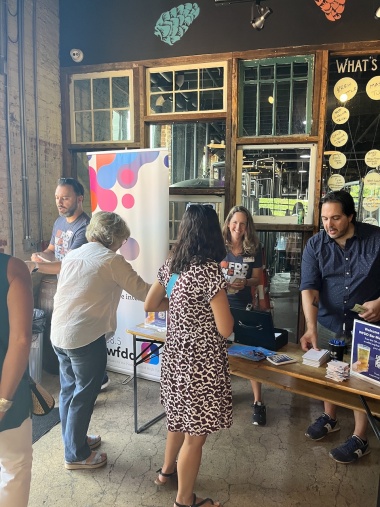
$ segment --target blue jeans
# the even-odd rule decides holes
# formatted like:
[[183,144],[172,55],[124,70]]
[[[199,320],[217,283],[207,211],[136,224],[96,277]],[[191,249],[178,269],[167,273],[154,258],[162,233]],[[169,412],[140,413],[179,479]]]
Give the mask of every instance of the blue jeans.
[[65,349],[53,347],[58,357],[60,368],[60,380],[61,388],[59,400],[59,407],[66,462],[72,462],[85,460],[91,455],[91,450],[87,442],[87,433],[95,401],[100,391],[107,360],[107,353],[105,336],[103,335],[95,341],[85,346],[74,349]]

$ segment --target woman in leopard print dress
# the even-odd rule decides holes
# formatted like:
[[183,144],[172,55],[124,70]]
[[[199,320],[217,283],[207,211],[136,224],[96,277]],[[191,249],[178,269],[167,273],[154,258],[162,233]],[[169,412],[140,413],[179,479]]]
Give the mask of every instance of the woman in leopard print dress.
[[202,449],[208,434],[232,426],[232,397],[226,345],[226,339],[233,331],[233,322],[226,294],[226,284],[219,263],[226,255],[224,243],[216,213],[212,208],[200,205],[191,205],[185,213],[180,225],[178,240],[170,257],[160,269],[156,280],[149,292],[145,304],[145,311],[154,311],[165,298],[168,285],[173,273],[179,275],[170,291],[169,321],[161,371],[161,400],[166,410],[168,431],[164,463],[155,482],[159,485],[164,484],[173,474],[178,473],[178,490],[175,507],[221,505],[209,499],[202,500],[197,498],[193,491],[201,460]]

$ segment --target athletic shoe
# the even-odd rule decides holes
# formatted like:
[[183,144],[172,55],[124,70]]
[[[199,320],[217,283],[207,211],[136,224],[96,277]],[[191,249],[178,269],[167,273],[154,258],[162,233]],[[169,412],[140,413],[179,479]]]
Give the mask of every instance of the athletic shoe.
[[348,464],[356,461],[360,458],[370,453],[369,445],[368,441],[364,441],[356,435],[352,435],[346,442],[335,448],[330,451],[329,456],[337,462],[344,464]]
[[104,376],[102,381],[101,390],[104,390],[109,386],[110,382],[109,378],[106,372],[105,371]]
[[317,441],[322,439],[329,433],[335,432],[340,430],[339,424],[336,419],[332,419],[330,416],[325,413],[323,413],[320,417],[316,419],[314,423],[309,426],[305,434],[308,437],[313,440]]
[[262,426],[266,425],[266,406],[260,403],[256,402],[253,404],[253,408],[252,423],[254,425],[258,425]]

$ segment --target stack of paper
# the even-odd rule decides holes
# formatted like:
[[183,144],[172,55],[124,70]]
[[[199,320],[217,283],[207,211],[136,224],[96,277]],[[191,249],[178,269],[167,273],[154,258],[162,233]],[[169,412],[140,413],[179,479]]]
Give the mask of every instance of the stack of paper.
[[341,361],[333,360],[327,364],[326,372],[326,377],[336,381],[341,382],[348,379],[350,375],[350,364]]
[[317,367],[318,367],[323,364],[328,360],[329,356],[329,351],[326,349],[317,350],[313,349],[310,349],[302,356],[303,360],[303,364],[310,366]]

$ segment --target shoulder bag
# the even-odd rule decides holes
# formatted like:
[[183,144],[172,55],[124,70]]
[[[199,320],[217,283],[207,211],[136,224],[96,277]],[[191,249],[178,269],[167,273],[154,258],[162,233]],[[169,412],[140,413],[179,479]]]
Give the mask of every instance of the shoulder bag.
[[32,411],[33,415],[40,416],[46,415],[51,412],[55,405],[54,397],[39,384],[34,381],[32,377],[29,376],[29,386],[31,391],[32,399]]

